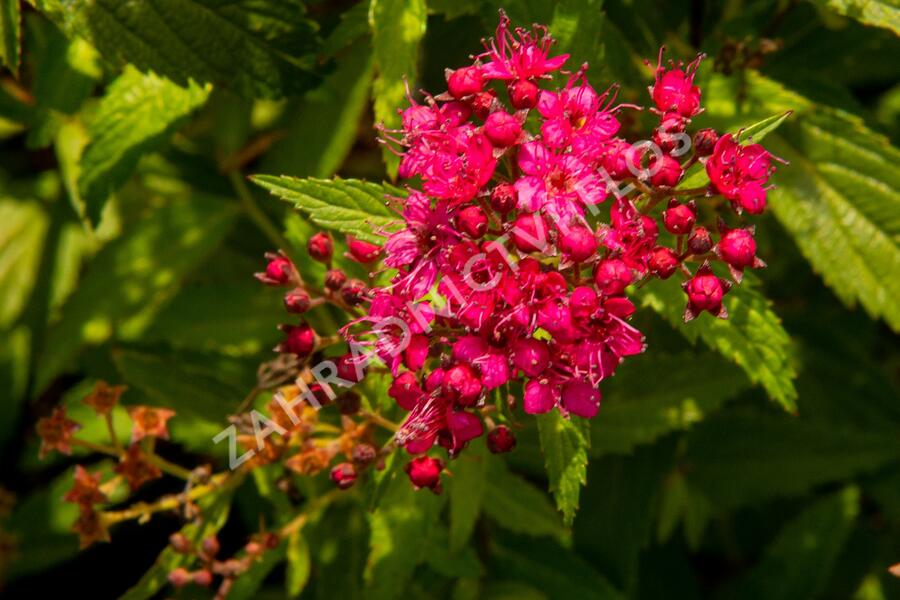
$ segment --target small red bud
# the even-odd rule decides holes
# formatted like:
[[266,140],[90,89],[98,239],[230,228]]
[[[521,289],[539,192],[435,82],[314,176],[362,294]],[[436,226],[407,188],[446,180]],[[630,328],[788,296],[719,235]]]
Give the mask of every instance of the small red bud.
[[668,208],[663,213],[663,223],[668,231],[676,235],[683,235],[689,233],[693,227],[696,220],[696,213],[693,204],[681,204],[674,198],[669,201]]
[[311,304],[311,300],[309,296],[304,290],[298,288],[288,292],[283,299],[286,311],[293,314],[302,314],[309,310]]
[[707,128],[697,131],[693,139],[694,152],[697,156],[702,157],[708,156],[712,154],[719,136],[715,130]]
[[187,554],[191,552],[192,548],[192,544],[185,535],[179,532],[175,532],[169,537],[169,541],[174,551],[180,554]]
[[473,239],[478,239],[484,236],[488,228],[488,219],[483,210],[478,206],[473,205],[464,208],[459,211],[456,217],[456,223],[458,228]]
[[380,246],[364,241],[348,235],[347,237],[348,253],[348,257],[357,262],[364,264],[368,264],[376,261],[382,250]]
[[411,482],[417,489],[426,488],[430,489],[437,494],[440,489],[440,475],[445,465],[442,460],[426,456],[421,456],[412,460],[406,465],[405,470]]
[[364,468],[373,463],[377,457],[377,450],[372,445],[364,443],[360,443],[353,448],[352,453],[352,457],[354,464],[361,468]]
[[453,71],[449,71],[447,76],[448,90],[453,97],[459,99],[463,97],[478,93],[482,91],[484,84],[484,79],[481,67],[477,66],[461,67]]
[[213,576],[212,572],[206,569],[202,569],[204,570],[199,570],[193,573],[193,580],[194,584],[203,587],[207,587],[211,585],[213,580]]
[[688,238],[687,246],[690,254],[697,255],[702,255],[710,251],[713,245],[711,237],[707,229],[703,227],[696,227]]
[[508,84],[507,88],[512,106],[518,110],[534,108],[537,104],[540,90],[536,84],[528,80],[518,79]]
[[347,276],[343,271],[336,269],[332,269],[327,272],[325,276],[325,287],[332,291],[339,291],[347,281]]
[[674,251],[666,247],[656,247],[651,252],[648,261],[648,268],[651,273],[661,279],[668,279],[677,269],[680,261]]
[[365,283],[356,279],[350,279],[341,289],[341,296],[345,303],[351,306],[359,305],[365,298],[368,290]]
[[329,234],[325,232],[318,232],[308,239],[307,248],[310,257],[319,262],[327,263],[332,259],[333,253],[333,242]]
[[344,462],[333,467],[330,473],[330,478],[340,489],[345,490],[349,488],[355,483],[357,476],[356,471],[352,463]]
[[168,573],[168,580],[170,584],[177,588],[183,587],[193,579],[191,575],[184,567],[179,567]]
[[202,545],[202,550],[205,555],[211,558],[213,558],[218,554],[220,549],[220,545],[218,539],[214,536],[210,536],[203,540]]
[[503,453],[511,451],[516,445],[517,441],[515,436],[509,428],[504,425],[500,425],[487,434],[487,444],[490,451],[495,454]]
[[492,208],[501,215],[505,215],[515,208],[517,203],[515,187],[509,183],[500,183],[492,190],[490,200]]

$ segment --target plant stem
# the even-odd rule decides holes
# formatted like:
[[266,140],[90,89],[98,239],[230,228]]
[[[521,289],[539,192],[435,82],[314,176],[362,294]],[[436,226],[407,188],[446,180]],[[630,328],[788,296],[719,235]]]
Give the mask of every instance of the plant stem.
[[144,519],[155,513],[176,509],[188,501],[194,501],[213,492],[238,485],[243,479],[244,470],[233,475],[229,473],[221,473],[212,477],[208,483],[195,487],[184,493],[167,495],[152,503],[140,502],[120,511],[110,511],[101,513],[105,524],[109,525],[132,519]]
[[241,173],[237,171],[231,171],[228,175],[230,181],[241,202],[244,212],[274,245],[285,252],[289,252],[291,245],[281,233],[279,229],[269,218],[262,209],[258,206]]
[[380,415],[367,411],[362,411],[360,414],[369,421],[393,432],[399,431],[400,425],[386,419]]
[[[191,471],[179,465],[170,462],[155,454],[147,454],[147,461],[156,466],[166,473],[181,479],[188,480],[191,478]],[[108,455],[117,458],[121,458],[124,453],[122,449],[81,439],[74,438],[70,441],[72,445],[82,447],[92,451]]]

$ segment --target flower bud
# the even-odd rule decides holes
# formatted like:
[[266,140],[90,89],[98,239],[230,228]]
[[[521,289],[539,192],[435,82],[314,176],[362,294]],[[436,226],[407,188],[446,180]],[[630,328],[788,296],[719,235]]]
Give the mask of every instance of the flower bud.
[[207,587],[211,585],[213,580],[213,575],[211,571],[207,569],[202,569],[193,573],[193,584],[203,587]]
[[508,84],[507,89],[509,94],[510,102],[514,108],[518,110],[535,108],[539,97],[540,90],[536,84],[528,80],[522,79],[518,79]]
[[337,396],[335,402],[341,415],[353,415],[359,412],[361,405],[361,397],[355,392],[351,391],[347,391]]
[[330,478],[340,489],[345,490],[349,488],[355,483],[357,476],[356,470],[352,463],[346,462],[336,465],[330,472]]
[[647,265],[650,273],[662,279],[667,279],[672,276],[677,269],[680,261],[674,251],[666,247],[656,247],[651,252],[649,256]]
[[482,69],[477,66],[469,66],[457,69],[454,71],[448,71],[447,76],[448,92],[455,98],[459,99],[463,97],[481,92],[484,85],[484,80]]
[[413,409],[424,394],[418,382],[414,373],[410,371],[405,371],[395,378],[388,390],[388,395],[396,401],[405,410],[409,411]]
[[484,133],[493,145],[498,148],[505,148],[513,145],[520,139],[522,132],[522,127],[518,119],[506,112],[501,110],[492,113],[486,118],[484,126]]
[[265,272],[255,274],[256,278],[267,285],[274,286],[284,286],[289,284],[294,277],[295,269],[293,264],[287,256],[280,252],[278,254],[268,253],[265,256],[268,261],[266,267]]
[[718,253],[722,260],[731,266],[740,270],[752,266],[756,260],[756,244],[751,232],[745,229],[731,229],[723,234],[718,245]]
[[337,359],[336,364],[337,374],[339,378],[352,383],[359,383],[365,376],[365,368],[364,364],[358,364],[361,359],[354,359],[353,354],[345,354]]
[[406,465],[405,470],[411,482],[417,489],[428,488],[435,492],[440,491],[440,475],[445,465],[442,460],[426,456],[421,456],[412,460]]
[[714,129],[706,128],[708,129],[702,129],[696,132],[693,139],[694,152],[696,156],[705,157],[712,154],[719,136]]
[[309,239],[307,245],[307,249],[310,257],[319,262],[326,263],[331,261],[333,254],[333,242],[329,234],[325,232],[318,232]]
[[356,306],[363,302],[366,296],[368,289],[365,283],[357,279],[350,279],[341,289],[341,296],[344,302],[350,306]]
[[518,341],[512,349],[512,356],[513,364],[524,373],[527,377],[536,377],[543,373],[549,362],[550,354],[546,342],[530,338]]
[[727,318],[727,314],[722,303],[723,297],[728,289],[728,284],[719,278],[713,273],[708,264],[704,264],[692,278],[683,284],[683,288],[688,297],[688,304],[684,316],[684,321],[690,321],[703,311],[707,311],[721,318]]
[[702,255],[710,251],[713,245],[711,237],[708,230],[703,227],[697,227],[691,232],[687,242],[688,253],[695,255]]
[[566,228],[561,228],[558,237],[557,244],[561,252],[572,261],[578,263],[588,260],[595,252],[597,248],[597,242],[593,231],[587,227],[582,225],[573,225]]
[[377,450],[371,444],[361,443],[353,447],[352,454],[352,459],[355,465],[360,468],[364,468],[372,464],[377,457]]
[[461,363],[450,368],[445,372],[442,384],[442,389],[444,394],[461,406],[471,406],[475,404],[481,394],[482,388],[482,383],[469,366]]
[[495,454],[505,453],[510,451],[515,448],[517,441],[515,436],[509,428],[504,425],[499,425],[487,434],[487,445],[490,451]]
[[179,554],[189,554],[192,550],[192,544],[185,535],[180,532],[175,532],[169,538],[169,543],[174,551]]
[[481,436],[483,432],[483,426],[480,420],[474,415],[465,411],[457,411],[450,414],[447,421],[448,427],[450,431],[452,440],[452,449],[458,450],[471,440]]
[[512,240],[517,249],[523,252],[529,252],[542,251],[547,245],[547,227],[542,217],[537,213],[526,213],[518,216],[515,221],[512,231]]
[[693,227],[696,220],[696,215],[693,203],[682,204],[673,198],[669,203],[668,208],[663,213],[663,221],[666,228],[669,232],[679,236],[690,232]]
[[627,287],[633,280],[635,276],[622,259],[605,259],[598,264],[595,275],[595,282],[600,292],[605,295],[617,295],[623,293]]
[[658,187],[675,187],[683,175],[683,169],[678,161],[670,156],[666,155],[659,157],[654,157],[650,160],[649,167],[651,174],[651,184]]
[[325,287],[332,291],[337,291],[341,289],[347,280],[347,275],[342,271],[338,269],[328,270],[325,276]]
[[367,264],[375,262],[378,258],[382,250],[380,246],[356,238],[348,235],[346,239],[348,247],[348,256],[353,260],[362,264]]
[[670,112],[664,114],[660,120],[659,127],[653,132],[652,139],[664,152],[668,153],[678,147],[681,136],[677,134],[685,133],[686,119],[676,112]]
[[311,300],[308,294],[302,289],[298,288],[288,292],[283,299],[286,311],[293,314],[301,314],[307,312],[311,305]]
[[184,567],[179,567],[168,573],[168,582],[176,588],[181,588],[188,584],[192,579],[191,575]]
[[515,208],[517,201],[516,192],[514,186],[509,183],[500,183],[492,189],[490,200],[492,208],[501,215],[505,215]]
[[220,549],[220,545],[217,537],[213,535],[206,538],[202,541],[201,548],[203,555],[209,558],[213,558],[218,555]]
[[309,324],[302,322],[299,326],[287,325],[280,326],[286,337],[277,348],[278,352],[293,354],[297,355],[301,359],[306,358],[314,351],[316,343],[316,334]]
[[587,319],[598,309],[598,297],[597,293],[592,287],[586,286],[580,286],[573,289],[569,300],[569,304],[571,315],[577,319]]
[[456,225],[465,234],[474,239],[478,239],[484,236],[488,228],[488,219],[484,211],[478,206],[472,205],[464,208],[459,211],[456,216]]

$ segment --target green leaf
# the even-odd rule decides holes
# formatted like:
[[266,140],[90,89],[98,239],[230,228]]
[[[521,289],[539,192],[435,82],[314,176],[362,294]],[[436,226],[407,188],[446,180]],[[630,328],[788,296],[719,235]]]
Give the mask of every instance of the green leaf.
[[767,135],[777,129],[788,118],[792,115],[793,111],[788,110],[783,113],[766,118],[738,131],[736,135],[737,141],[741,143],[752,140],[753,142],[758,143]]
[[490,519],[509,531],[534,536],[553,536],[563,543],[568,541],[569,535],[560,518],[559,514],[549,500],[547,494],[523,478],[512,473],[503,460],[489,456],[488,465],[488,473],[482,506],[484,512]]
[[[599,415],[591,424],[591,449],[593,457],[607,453],[630,453],[637,445],[646,444],[671,431],[688,429],[714,411],[726,400],[735,396],[747,388],[747,380],[740,371],[715,354],[687,352],[671,355],[656,352],[646,354],[620,366],[615,377],[604,383],[604,396]],[[704,375],[700,378],[695,371],[685,366],[691,364],[704,364]],[[649,372],[655,373],[653,378],[645,376]]]
[[146,341],[163,341],[176,348],[203,351],[213,351],[235,356],[258,355],[273,348],[280,336],[276,326],[285,319],[277,309],[280,305],[283,292],[259,286],[256,280],[239,283],[195,284],[185,286],[171,302],[158,314],[142,339]]
[[336,178],[331,180],[309,178],[305,179],[284,176],[256,175],[251,178],[253,182],[268,190],[273,194],[292,203],[299,209],[310,216],[312,221],[322,227],[353,235],[360,239],[375,243],[383,243],[385,238],[372,232],[382,230],[397,226],[399,217],[385,206],[385,195],[397,193],[397,189],[360,180]]
[[450,514],[449,547],[451,552],[457,552],[467,544],[482,509],[482,499],[485,493],[487,474],[487,459],[486,446],[482,443],[476,443],[454,461],[451,466],[453,476],[448,483],[449,510]]
[[48,225],[48,218],[38,202],[22,202],[3,198],[0,202],[0,289],[4,290],[0,298],[0,330],[4,329],[12,324],[24,309],[36,282]]
[[133,68],[128,68],[108,88],[89,127],[90,140],[81,158],[78,188],[87,205],[87,216],[92,222],[97,223],[106,199],[129,178],[141,156],[160,147],[188,114],[206,102],[210,89],[192,83],[185,87],[181,87],[164,78],[151,74],[145,75]]
[[[710,81],[709,90],[719,124],[743,122],[753,117],[791,109],[796,111],[789,124],[767,138],[766,146],[770,151],[792,163],[780,167],[771,180],[777,187],[770,192],[770,204],[774,214],[795,239],[803,255],[844,304],[852,308],[858,303],[874,318],[883,318],[894,331],[900,330],[900,258],[900,172],[896,169],[900,153],[887,139],[867,128],[860,118],[844,110],[816,102],[777,82],[750,71],[742,84],[735,78],[716,77]],[[740,88],[748,91],[746,100],[737,109],[731,100]]]
[[900,160],[900,152],[884,138],[865,128],[859,120],[845,113],[820,108],[805,115],[800,123],[783,136],[779,135],[770,144],[771,150],[792,164],[779,172],[777,179],[779,186],[771,192],[771,206],[777,218],[794,237],[802,253],[840,299],[851,308],[858,301],[873,318],[883,318],[896,333],[900,331],[900,227],[900,178],[896,166]]
[[92,43],[106,59],[121,65],[130,63],[143,72],[155,72],[185,87],[192,81],[228,86],[246,97],[293,95],[314,87],[321,80],[316,71],[315,52],[319,44],[316,24],[304,17],[304,5],[297,0],[266,0],[234,2],[222,2],[218,0],[151,0],[123,3],[118,0],[30,0],[35,7],[48,15],[70,36],[82,36]]
[[661,483],[674,458],[674,443],[666,442],[640,448],[631,456],[609,456],[591,462],[589,470],[589,484],[583,492],[583,507],[580,511],[573,529],[574,545],[582,555],[590,556],[592,565],[606,576],[613,585],[628,592],[629,597],[635,597],[638,580],[638,561],[641,551],[651,542],[651,526]]
[[874,471],[885,465],[900,460],[900,439],[891,432],[873,432],[839,423],[829,423],[780,414],[766,414],[745,409],[725,411],[702,422],[687,435],[688,482],[702,492],[717,506],[734,507],[747,505],[768,498],[798,495],[817,485],[847,479],[856,475]]
[[20,62],[21,42],[21,16],[19,4],[19,0],[0,0],[0,61],[17,77]]
[[219,198],[196,195],[159,209],[137,223],[121,237],[104,247],[92,261],[78,288],[67,300],[61,309],[62,319],[49,331],[45,354],[41,357],[38,382],[40,389],[69,364],[83,346],[100,344],[115,336],[122,338],[136,337],[146,327],[155,313],[177,290],[181,279],[205,258],[221,241],[230,228],[236,213],[235,207]]
[[552,20],[550,22],[550,30],[558,43],[554,48],[554,53],[569,53],[570,57],[567,62],[567,68],[575,70],[585,62],[599,67],[603,56],[604,46],[602,33],[605,19],[602,9],[603,0],[563,0],[555,4]]
[[900,7],[895,0],[810,0],[815,4],[832,10],[842,15],[858,20],[862,23],[888,29],[900,36]]
[[654,282],[644,288],[640,294],[644,305],[652,307],[693,343],[702,340],[705,344],[742,368],[752,382],[762,385],[770,396],[789,411],[795,411],[797,394],[793,382],[796,375],[791,359],[791,342],[778,317],[772,310],[769,301],[754,288],[754,278],[747,273],[741,285],[733,287],[724,299],[730,318],[723,320],[704,313],[698,319],[683,324],[683,313],[686,297],[675,279]]
[[[170,572],[179,567],[188,567],[196,560],[195,556],[176,553],[172,547],[167,545],[158,557],[154,565],[146,572],[138,583],[121,596],[119,600],[146,600],[155,596],[168,584],[167,578]],[[203,511],[204,518],[199,524],[191,523],[183,527],[181,531],[196,547],[206,538],[216,533],[224,526],[229,514],[232,494],[230,489],[226,489],[209,498],[202,499],[199,503]]]
[[532,585],[544,593],[550,600],[560,600],[577,598],[584,600],[616,600],[624,597],[589,563],[578,555],[552,542],[537,544],[517,540],[515,544],[502,544],[496,541],[492,545],[491,561],[488,570],[494,580],[508,580]]
[[775,600],[819,597],[828,584],[836,562],[850,535],[859,512],[860,492],[855,487],[849,487],[823,498],[807,508],[784,527],[766,551],[762,560],[744,580],[729,596],[733,598],[765,598]]
[[233,600],[245,600],[256,598],[259,590],[266,578],[278,564],[285,560],[285,544],[280,544],[277,548],[266,552],[251,564],[249,568],[236,579],[227,597]]
[[390,483],[378,507],[369,517],[371,533],[370,542],[370,552],[364,575],[367,586],[367,597],[378,600],[403,597],[406,586],[410,580],[417,564],[423,560],[430,528],[434,526],[441,506],[442,497],[438,497],[428,490],[415,490],[406,478],[396,477]]
[[[389,129],[398,127],[401,121],[397,109],[405,105],[406,87],[404,80],[408,80],[410,86],[414,86],[417,76],[419,45],[426,31],[427,13],[425,0],[370,0],[369,23],[372,30],[375,59],[377,74],[373,90],[375,119]],[[390,177],[395,178],[399,162],[398,157],[385,147],[383,155]]]
[[287,555],[286,592],[289,597],[294,598],[299,596],[308,582],[311,568],[310,549],[300,528],[294,530],[288,538]]
[[552,493],[567,525],[573,522],[579,503],[580,488],[586,483],[588,452],[590,446],[590,423],[579,417],[564,418],[556,409],[537,418],[540,441]]
[[[219,425],[227,413],[238,405],[248,390],[255,383],[255,370],[250,362],[242,362],[219,355],[172,351],[160,352],[147,352],[131,349],[114,349],[111,356],[123,380],[136,390],[140,390],[157,405],[173,408],[179,413],[189,414]],[[175,419],[171,425],[175,428],[178,423]]]
[[367,40],[361,40],[348,49],[334,72],[329,75],[321,86],[307,94],[293,113],[293,117],[287,124],[286,136],[267,153],[260,167],[262,171],[298,176],[330,177],[335,174],[345,160],[358,133],[361,116],[365,110],[373,75],[372,51]]

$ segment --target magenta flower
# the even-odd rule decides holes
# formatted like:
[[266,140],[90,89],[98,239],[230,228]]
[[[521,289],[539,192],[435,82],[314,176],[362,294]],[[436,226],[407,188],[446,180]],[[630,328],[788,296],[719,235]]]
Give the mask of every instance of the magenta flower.
[[550,58],[549,54],[553,41],[545,27],[536,25],[531,31],[516,27],[512,33],[509,28],[509,19],[502,11],[495,37],[485,44],[486,52],[478,57],[487,61],[483,66],[482,72],[484,79],[517,80],[525,80],[543,77],[547,74],[560,68],[568,58],[568,53]]

